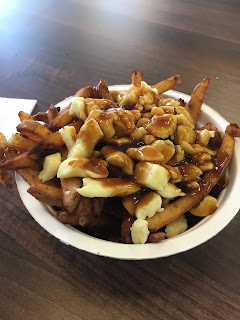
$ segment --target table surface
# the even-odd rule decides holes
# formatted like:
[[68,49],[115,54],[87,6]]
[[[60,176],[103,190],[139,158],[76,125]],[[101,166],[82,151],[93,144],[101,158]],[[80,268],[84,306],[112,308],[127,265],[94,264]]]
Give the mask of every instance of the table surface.
[[[239,1],[208,0],[126,1],[71,0],[67,1],[47,0],[37,1],[2,1],[0,3],[0,37],[1,41],[0,60],[0,96],[37,99],[38,105],[35,111],[45,111],[50,104],[54,104],[73,94],[81,87],[96,85],[102,77],[110,85],[130,82],[130,75],[133,70],[143,70],[145,82],[153,84],[175,74],[181,74],[183,83],[179,91],[190,94],[196,84],[208,75],[212,79],[205,101],[230,122],[240,122],[239,94],[240,90],[240,16]],[[240,319],[240,231],[240,215],[236,216],[222,232],[206,243],[190,251],[166,258],[144,261],[121,261],[92,255],[65,245],[42,229],[32,218],[20,200],[16,187],[12,191],[0,187],[0,319],[52,319],[236,319]]]

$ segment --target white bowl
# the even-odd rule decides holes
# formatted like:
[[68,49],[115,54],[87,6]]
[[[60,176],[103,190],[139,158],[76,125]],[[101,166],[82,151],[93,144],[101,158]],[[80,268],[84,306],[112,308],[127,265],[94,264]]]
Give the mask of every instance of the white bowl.
[[[238,212],[240,205],[240,199],[239,195],[240,185],[240,139],[236,139],[236,144],[234,153],[230,164],[228,168],[229,186],[221,194],[218,199],[218,208],[213,215],[203,218],[200,222],[190,229],[183,233],[173,238],[163,240],[159,243],[133,244],[129,244],[117,243],[99,239],[83,233],[71,226],[63,224],[55,219],[51,213],[51,209],[40,202],[33,197],[27,192],[28,184],[18,175],[16,175],[16,181],[20,196],[27,209],[35,220],[48,232],[64,243],[93,254],[114,258],[130,260],[139,259],[150,259],[164,257],[176,254],[193,248],[205,242],[213,237],[225,227],[233,218]],[[221,115],[205,104],[202,104],[201,113],[198,124],[203,125],[211,121],[220,131],[224,131],[228,123]],[[162,96],[177,99],[182,98],[185,102],[189,102],[190,96],[176,91],[171,90]],[[123,91],[128,89],[129,85],[119,85],[110,87],[112,89]],[[66,107],[71,100],[71,96],[58,104],[62,108]]]

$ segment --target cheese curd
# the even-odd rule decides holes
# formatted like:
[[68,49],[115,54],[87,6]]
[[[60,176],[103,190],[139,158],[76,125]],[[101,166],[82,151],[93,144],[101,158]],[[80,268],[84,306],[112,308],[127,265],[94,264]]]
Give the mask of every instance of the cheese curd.
[[68,158],[79,158],[84,157],[89,158],[92,154],[95,146],[100,140],[103,136],[103,133],[98,123],[95,119],[91,119],[84,123],[84,124],[81,128],[77,136],[76,142],[73,146],[69,151]]
[[75,142],[74,135],[75,137],[76,131],[75,127],[71,126],[66,126],[62,128],[59,131],[61,135],[62,139],[64,142],[68,150],[69,150],[74,146]]
[[58,169],[61,163],[61,154],[59,151],[58,153],[52,154],[45,157],[43,164],[43,170],[39,173],[38,178],[43,182],[45,182],[52,179],[56,176]]
[[140,219],[136,219],[132,225],[131,230],[131,237],[134,244],[144,244],[147,240],[150,233],[150,232],[148,229],[148,223],[146,220]]
[[165,231],[166,233],[168,238],[170,238],[178,235],[182,233],[187,230],[188,226],[187,220],[185,216],[186,215],[183,215],[181,216],[175,220],[167,224],[166,229],[165,227]]
[[168,182],[170,178],[170,175],[167,169],[160,165],[148,162],[140,162],[136,165],[134,175],[135,181],[139,184],[154,190],[161,190],[165,187]]
[[165,209],[161,208],[162,204],[162,200],[161,196],[154,192],[150,192],[144,196],[143,197],[138,203],[136,207],[136,211],[135,214],[138,219],[146,219],[148,216],[149,218],[152,217],[157,211],[159,212],[164,210]]
[[181,189],[177,187],[173,184],[169,182],[162,190],[157,191],[157,193],[161,195],[162,197],[166,198],[170,198],[170,199],[181,196],[184,196],[185,194]]
[[136,184],[132,182],[125,179],[118,178],[96,179],[88,178],[84,178],[83,181],[83,186],[82,188],[78,188],[76,189],[79,194],[85,197],[92,198],[97,197],[101,197],[105,198],[110,197],[123,197],[128,195],[133,194],[139,191],[140,187]]
[[69,158],[64,161],[61,164],[58,169],[57,176],[59,178],[81,177],[102,178],[106,178],[108,175],[108,169],[106,168],[107,164],[105,161],[98,159],[94,158],[90,159],[84,158]]
[[84,101],[85,99],[82,97],[73,97],[72,99],[72,103],[69,112],[69,114],[75,116],[79,118],[85,118],[84,121],[87,117],[88,116],[82,117],[81,114],[85,111],[83,111],[85,106]]

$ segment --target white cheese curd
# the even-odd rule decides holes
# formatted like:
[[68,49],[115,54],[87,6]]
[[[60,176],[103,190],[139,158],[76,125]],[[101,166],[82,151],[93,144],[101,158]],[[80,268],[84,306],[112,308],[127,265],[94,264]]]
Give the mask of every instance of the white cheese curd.
[[43,182],[53,179],[56,175],[59,167],[61,163],[61,153],[57,152],[59,153],[52,154],[45,157],[43,164],[43,170],[39,173],[38,178]]
[[147,187],[154,190],[161,190],[165,187],[168,182],[170,178],[170,175],[167,169],[160,165],[151,163],[139,163],[136,167],[135,174],[137,183],[138,183]]
[[162,204],[162,200],[161,196],[160,196],[154,192],[151,192],[144,196],[145,197],[141,200],[139,202],[137,205],[135,214],[138,219],[146,219],[146,217],[151,217],[157,212],[162,211],[165,209],[161,208]]
[[134,244],[144,244],[147,240],[150,232],[148,229],[148,223],[146,220],[140,219],[136,219],[132,225],[131,230],[131,237]]
[[67,147],[68,151],[69,150],[73,147],[75,143],[74,138],[75,133],[76,135],[76,131],[75,127],[71,126],[64,126],[64,127],[59,130],[59,131],[61,135],[62,139]]
[[74,158],[89,157],[88,150],[86,147],[86,144],[81,140],[83,139],[77,139],[75,143],[71,149],[70,149],[68,154],[68,158]]
[[83,181],[83,187],[79,188],[76,188],[76,191],[81,195],[85,197],[91,198],[96,197],[103,197],[105,198],[110,197],[112,192],[112,188],[110,187],[107,188],[107,187],[104,188],[102,183],[101,180],[97,180],[90,178],[84,178]]
[[181,189],[177,187],[173,184],[172,183],[168,183],[162,190],[157,191],[157,193],[161,195],[162,197],[167,198],[173,198],[181,196],[184,196],[185,194]]
[[72,102],[69,112],[69,114],[77,117],[80,118],[80,113],[83,108],[84,104],[84,98],[82,97],[74,97],[72,98]]
[[165,229],[166,235],[167,233],[167,238],[170,238],[182,233],[187,230],[188,226],[186,217],[184,216],[186,215],[182,215],[174,221],[173,221],[168,224],[167,225]]
[[[81,177],[84,178],[84,177],[99,178],[106,178],[108,174],[108,172],[104,164],[105,162],[101,160],[96,160],[100,163],[98,165],[99,171],[94,170],[94,169],[93,165],[91,168],[91,160],[90,160],[86,158],[67,158],[67,159],[63,161],[59,167],[57,174],[58,179],[59,178]],[[105,171],[104,171],[100,169],[105,169]],[[88,167],[89,164],[89,169]]]
[[77,192],[83,196],[91,198],[96,197],[116,197],[114,196],[120,197],[129,196],[127,195],[133,194],[139,191],[140,187],[136,184],[130,181],[124,180],[125,179],[111,178],[101,179],[83,178],[83,187],[79,188],[76,189]]

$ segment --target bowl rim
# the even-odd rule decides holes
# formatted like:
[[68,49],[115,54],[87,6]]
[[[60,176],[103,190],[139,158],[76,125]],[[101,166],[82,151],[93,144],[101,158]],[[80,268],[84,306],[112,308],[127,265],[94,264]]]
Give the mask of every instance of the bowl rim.
[[[229,179],[229,183],[228,188],[222,191],[218,199],[218,208],[213,215],[204,218],[192,228],[177,236],[169,239],[166,239],[158,243],[132,244],[117,243],[104,240],[93,237],[82,232],[69,225],[65,225],[55,219],[53,210],[34,198],[27,192],[28,184],[17,174],[15,174],[17,187],[21,198],[25,206],[35,221],[45,229],[49,233],[65,244],[93,254],[113,258],[127,260],[140,260],[160,258],[169,256],[189,250],[202,244],[218,234],[234,217],[238,212],[240,205],[238,194],[240,187],[240,139],[236,139],[236,143],[234,153],[228,169]],[[229,123],[217,112],[203,102],[199,120],[200,124],[205,118],[211,118],[211,122],[217,126],[219,130],[224,131],[226,127]],[[185,102],[189,102],[190,96],[174,90],[169,90],[161,96],[177,99],[182,98]],[[111,90],[126,91],[130,85],[116,85],[108,87]],[[72,97],[68,97],[56,105],[62,108],[66,107],[71,101]]]

